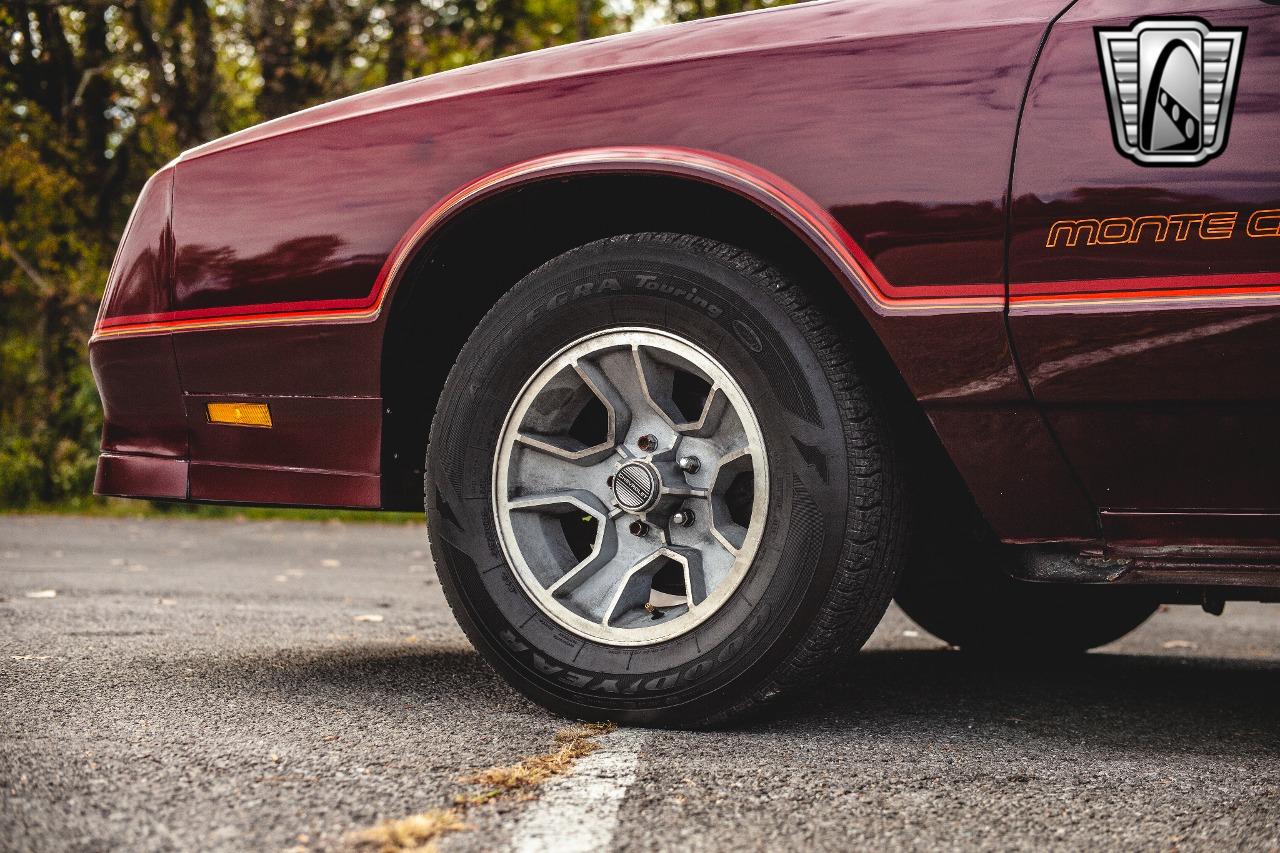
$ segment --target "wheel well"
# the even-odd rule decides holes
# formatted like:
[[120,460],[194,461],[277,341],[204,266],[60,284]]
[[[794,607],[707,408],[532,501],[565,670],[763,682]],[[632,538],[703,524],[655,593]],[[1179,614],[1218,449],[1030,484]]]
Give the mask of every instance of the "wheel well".
[[384,341],[382,371],[384,410],[382,451],[383,505],[389,509],[422,509],[423,467],[430,423],[439,394],[459,351],[479,322],[505,291],[540,265],[577,246],[605,237],[649,231],[685,233],[718,240],[752,251],[810,289],[822,306],[847,332],[862,366],[888,405],[893,428],[910,449],[904,456],[928,475],[935,495],[942,480],[964,488],[922,411],[864,317],[821,257],[785,224],[756,203],[720,187],[681,177],[629,174],[547,179],[483,200],[451,220],[415,255],[394,297]]

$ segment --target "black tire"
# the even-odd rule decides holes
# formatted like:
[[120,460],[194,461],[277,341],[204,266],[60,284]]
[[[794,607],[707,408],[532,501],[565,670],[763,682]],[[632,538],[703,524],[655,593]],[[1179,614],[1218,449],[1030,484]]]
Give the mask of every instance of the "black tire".
[[1029,658],[1078,654],[1117,640],[1142,624],[1158,607],[1158,601],[1146,590],[1023,581],[1010,576],[1007,571],[1012,555],[995,541],[972,542],[956,539],[934,538],[932,553],[919,553],[901,582],[894,599],[906,614],[928,632],[967,652],[1002,658]]
[[[476,648],[511,684],[533,700],[565,716],[661,726],[705,725],[726,719],[815,677],[840,653],[860,648],[886,610],[903,560],[905,503],[890,438],[873,397],[841,337],[803,289],[748,252],[707,239],[675,234],[635,234],[601,240],[567,252],[531,273],[501,299],[473,332],[446,382],[431,429],[426,478],[427,516],[432,551],[449,604]],[[714,354],[740,385],[759,418],[770,463],[768,514],[756,558],[738,590],[712,617],[672,640],[638,647],[608,645],[571,634],[534,605],[503,558],[492,507],[492,469],[496,442],[510,405],[539,364],[582,336],[615,327],[649,327],[673,333]]]

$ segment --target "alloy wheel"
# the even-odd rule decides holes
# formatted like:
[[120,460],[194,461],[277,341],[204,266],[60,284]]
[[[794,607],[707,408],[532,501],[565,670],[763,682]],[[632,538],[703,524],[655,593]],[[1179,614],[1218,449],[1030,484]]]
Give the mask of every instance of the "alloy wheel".
[[494,467],[494,510],[502,549],[524,589],[543,612],[574,634],[609,645],[644,645],[675,638],[709,618],[727,602],[746,576],[761,540],[768,503],[768,463],[759,421],[738,384],[710,353],[668,332],[626,327],[597,333],[574,342],[539,366],[514,400],[501,432]]

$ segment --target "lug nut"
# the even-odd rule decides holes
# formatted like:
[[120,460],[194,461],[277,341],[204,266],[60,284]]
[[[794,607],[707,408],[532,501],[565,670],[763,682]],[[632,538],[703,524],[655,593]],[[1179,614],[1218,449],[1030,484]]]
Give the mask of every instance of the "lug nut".
[[645,434],[638,439],[637,444],[640,450],[647,453],[654,451],[657,447],[657,440],[655,436],[651,434]]
[[629,530],[634,536],[643,537],[649,532],[649,526],[646,522],[639,520],[634,520],[629,526]]
[[672,523],[681,527],[689,527],[695,522],[695,516],[692,510],[683,507],[671,516]]
[[695,456],[681,456],[677,463],[678,467],[683,471],[688,474],[696,473],[700,468],[700,460]]

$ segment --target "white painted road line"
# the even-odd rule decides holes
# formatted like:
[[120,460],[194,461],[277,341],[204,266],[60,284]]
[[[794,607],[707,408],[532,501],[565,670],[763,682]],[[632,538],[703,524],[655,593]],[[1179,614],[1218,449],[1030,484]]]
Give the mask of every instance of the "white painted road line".
[[599,738],[600,748],[577,761],[570,772],[544,785],[540,796],[520,817],[513,832],[511,850],[516,853],[592,853],[610,849],[617,826],[619,810],[628,788],[635,782],[640,750],[649,738],[649,732],[637,729],[619,730]]

